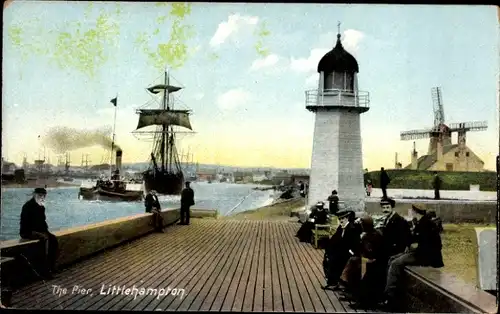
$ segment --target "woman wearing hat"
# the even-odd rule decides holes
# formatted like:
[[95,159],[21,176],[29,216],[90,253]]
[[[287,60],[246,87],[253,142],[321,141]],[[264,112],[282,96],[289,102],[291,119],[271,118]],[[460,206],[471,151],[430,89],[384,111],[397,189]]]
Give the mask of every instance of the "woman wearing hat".
[[334,234],[330,239],[326,249],[323,264],[325,275],[327,282],[326,286],[321,287],[324,289],[335,290],[338,288],[339,281],[343,271],[349,259],[353,256],[359,255],[360,234],[357,227],[354,224],[355,213],[351,210],[346,210],[344,211],[340,211],[336,214],[339,219],[339,226]]
[[417,247],[399,255],[392,257],[389,261],[389,268],[387,276],[387,281],[385,291],[386,298],[385,303],[389,308],[388,310],[394,309],[400,279],[404,271],[405,266],[427,266],[439,268],[444,266],[441,249],[442,249],[442,244],[439,230],[428,215],[424,204],[414,204],[411,211],[417,222],[412,237],[412,243],[417,243]]
[[325,224],[328,218],[326,210],[324,208],[324,202],[318,202],[313,209],[310,215],[308,220],[302,224],[301,228],[297,231],[296,237],[298,237],[301,242],[310,242],[312,236],[312,232],[315,224]]

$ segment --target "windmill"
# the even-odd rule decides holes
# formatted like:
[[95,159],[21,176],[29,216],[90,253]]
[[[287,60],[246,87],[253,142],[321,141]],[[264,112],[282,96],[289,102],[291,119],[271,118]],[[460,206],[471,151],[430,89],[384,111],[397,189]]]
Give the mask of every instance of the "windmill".
[[439,87],[435,87],[431,89],[434,111],[434,123],[433,127],[428,129],[414,130],[401,132],[401,140],[412,140],[430,138],[428,152],[428,156],[437,153],[439,147],[442,153],[442,148],[445,146],[451,145],[451,136],[453,132],[458,132],[458,143],[461,147],[465,147],[466,133],[472,131],[482,131],[487,129],[487,122],[483,121],[452,123],[448,125],[445,124],[445,120],[442,97],[441,88]]

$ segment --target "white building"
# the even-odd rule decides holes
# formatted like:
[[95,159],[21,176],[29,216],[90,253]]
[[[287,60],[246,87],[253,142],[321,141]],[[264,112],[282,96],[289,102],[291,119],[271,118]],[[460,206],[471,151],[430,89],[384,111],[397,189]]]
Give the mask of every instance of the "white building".
[[306,109],[315,113],[315,120],[313,146],[311,161],[310,182],[308,200],[308,207],[319,201],[325,201],[334,189],[338,191],[339,197],[345,204],[347,209],[358,211],[364,211],[364,196],[361,137],[360,132],[360,114],[369,110],[369,94],[358,90],[357,77],[359,70],[357,60],[342,47],[341,34],[337,34],[336,46],[321,59],[318,65],[319,80],[318,89],[306,91]]

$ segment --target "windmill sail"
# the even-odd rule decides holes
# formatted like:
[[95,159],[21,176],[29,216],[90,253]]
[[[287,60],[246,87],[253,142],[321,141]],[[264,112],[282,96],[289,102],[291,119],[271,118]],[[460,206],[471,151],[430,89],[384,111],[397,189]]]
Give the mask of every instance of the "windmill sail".
[[136,130],[149,126],[154,125],[171,125],[180,126],[192,130],[192,129],[189,117],[189,110],[171,110],[167,111],[160,109],[143,109],[139,111],[139,119],[138,124]]

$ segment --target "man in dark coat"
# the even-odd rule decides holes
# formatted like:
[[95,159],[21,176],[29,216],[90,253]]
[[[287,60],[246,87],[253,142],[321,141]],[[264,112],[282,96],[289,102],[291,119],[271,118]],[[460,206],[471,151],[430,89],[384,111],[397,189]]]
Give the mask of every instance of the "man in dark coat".
[[302,181],[299,181],[299,191],[301,196],[304,197],[306,196],[305,185]]
[[382,191],[383,195],[382,199],[384,200],[388,198],[387,193],[387,188],[390,182],[390,179],[387,173],[384,168],[385,167],[381,167],[380,178],[380,184]]
[[185,188],[182,190],[181,195],[181,207],[180,212],[181,216],[181,220],[180,224],[183,225],[189,225],[190,219],[190,206],[194,205],[195,204],[194,197],[194,192],[190,187],[190,183],[188,180],[185,184]]
[[437,200],[441,199],[440,198],[440,192],[442,181],[437,172],[434,172],[434,175],[432,184],[434,191],[434,198]]
[[329,205],[329,212],[334,215],[338,212],[339,208],[338,209],[339,198],[336,190],[333,190],[331,195],[328,197]]
[[392,257],[389,261],[389,267],[387,277],[387,281],[384,293],[386,297],[385,303],[388,311],[392,311],[396,303],[399,280],[403,274],[405,266],[427,266],[439,268],[444,266],[441,249],[442,245],[440,234],[438,229],[426,212],[424,204],[414,204],[412,207],[412,213],[415,217],[417,221],[416,225],[413,231],[412,239],[412,243],[417,243],[416,249],[411,249],[404,253]]
[[163,219],[160,213],[161,213],[161,206],[158,199],[157,194],[155,190],[151,190],[147,195],[145,198],[145,207],[146,213],[152,213],[153,215],[152,222],[156,232],[163,232]]
[[318,202],[312,210],[308,220],[302,224],[296,235],[301,242],[311,242],[312,232],[314,228],[315,224],[326,224],[328,218],[326,210],[324,208],[324,202]]
[[411,245],[411,235],[410,224],[406,219],[393,210],[396,203],[392,198],[387,200],[382,200],[380,203],[384,217],[384,223],[381,231],[384,239],[384,250],[387,254],[387,259],[392,256],[402,253]]
[[44,250],[43,271],[42,276],[48,279],[52,278],[52,274],[56,271],[56,263],[58,252],[58,242],[56,236],[49,232],[45,214],[45,208],[44,206],[47,193],[46,188],[36,188],[33,193],[33,197],[23,205],[20,220],[20,235],[22,239],[41,240]]
[[339,281],[343,271],[350,257],[359,255],[360,235],[356,226],[354,226],[355,213],[351,210],[337,212],[337,215],[340,223],[334,235],[329,239],[323,262],[323,266],[327,283],[322,289],[335,290],[339,288]]
[[385,279],[385,271],[387,263],[386,254],[384,246],[384,240],[380,231],[375,229],[372,217],[367,215],[361,218],[361,224],[363,233],[361,235],[360,253],[362,257],[367,259],[366,270],[361,282],[359,292],[357,295],[357,307],[366,308],[374,307],[382,296]]

